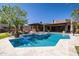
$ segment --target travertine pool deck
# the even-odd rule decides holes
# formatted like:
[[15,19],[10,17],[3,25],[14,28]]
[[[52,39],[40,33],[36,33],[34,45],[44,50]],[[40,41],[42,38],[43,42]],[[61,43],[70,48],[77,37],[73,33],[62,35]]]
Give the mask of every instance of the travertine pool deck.
[[75,51],[75,46],[79,46],[79,35],[75,35],[75,36],[70,35],[71,37],[71,39],[67,39],[61,40],[63,39],[59,40],[59,41],[56,46],[44,47],[32,47],[18,48],[14,48],[9,41],[9,39],[13,38],[14,37],[10,37],[3,39],[0,40],[0,56],[77,56],[76,49]]

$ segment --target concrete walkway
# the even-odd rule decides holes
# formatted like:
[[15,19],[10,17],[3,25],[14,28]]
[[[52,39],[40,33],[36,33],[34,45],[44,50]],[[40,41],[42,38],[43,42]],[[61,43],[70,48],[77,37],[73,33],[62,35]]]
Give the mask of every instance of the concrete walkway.
[[72,36],[71,34],[71,39],[65,39],[61,40],[63,39],[59,40],[59,41],[56,46],[48,47],[32,47],[18,48],[14,48],[9,41],[9,39],[13,38],[13,37],[0,40],[0,55],[3,56],[77,56],[76,49],[75,51],[75,46],[79,46],[79,36]]

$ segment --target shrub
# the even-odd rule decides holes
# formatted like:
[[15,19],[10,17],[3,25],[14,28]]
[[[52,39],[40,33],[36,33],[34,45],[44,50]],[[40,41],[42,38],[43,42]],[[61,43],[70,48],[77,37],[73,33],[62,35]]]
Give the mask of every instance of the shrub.
[[1,33],[0,35],[0,39],[2,39],[10,36],[10,34],[8,33]]
[[75,46],[78,56],[79,54],[79,46]]

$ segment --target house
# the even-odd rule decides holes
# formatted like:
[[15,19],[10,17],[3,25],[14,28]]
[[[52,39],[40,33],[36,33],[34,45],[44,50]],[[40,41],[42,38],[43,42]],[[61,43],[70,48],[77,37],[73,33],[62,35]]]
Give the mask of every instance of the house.
[[37,23],[29,24],[30,28],[32,29],[36,29],[36,31],[42,31],[49,32],[47,31],[52,32],[62,32],[63,31],[70,32],[70,22],[66,22],[66,20],[54,20],[52,24],[45,24]]
[[5,32],[9,31],[8,30],[8,25],[6,24],[0,24],[0,33]]

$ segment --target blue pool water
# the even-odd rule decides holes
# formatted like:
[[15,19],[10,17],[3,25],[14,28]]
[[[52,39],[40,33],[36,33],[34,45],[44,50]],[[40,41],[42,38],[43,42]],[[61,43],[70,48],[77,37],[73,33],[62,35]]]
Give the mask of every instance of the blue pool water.
[[36,47],[40,46],[38,47],[43,46],[55,46],[60,39],[70,39],[70,36],[69,35],[57,34],[40,34],[42,35],[36,34],[32,34],[30,35],[24,35],[21,37],[14,39],[9,40],[14,47]]

